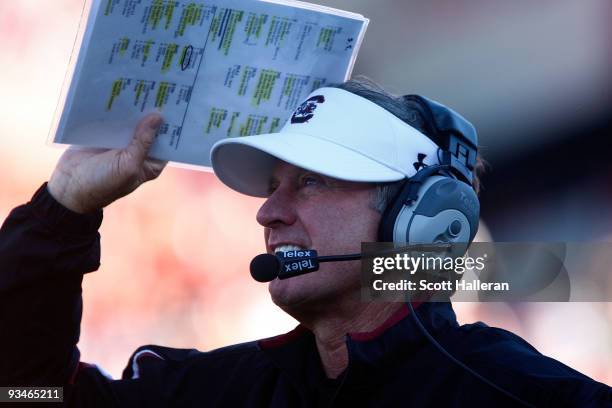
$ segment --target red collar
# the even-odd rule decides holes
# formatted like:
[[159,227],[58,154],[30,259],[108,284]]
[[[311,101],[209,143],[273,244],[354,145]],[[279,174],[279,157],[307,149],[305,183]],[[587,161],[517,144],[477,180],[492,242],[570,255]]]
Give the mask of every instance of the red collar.
[[[348,333],[349,338],[354,341],[368,341],[373,340],[379,337],[392,327],[401,321],[410,314],[410,310],[407,304],[402,304],[402,306],[380,325],[372,331],[366,332],[358,332]],[[305,334],[310,332],[310,330],[301,324],[300,324],[292,330],[286,333],[272,337],[259,340],[259,344],[262,349],[268,349],[283,346],[295,340]],[[412,302],[413,308],[416,310],[423,302]]]

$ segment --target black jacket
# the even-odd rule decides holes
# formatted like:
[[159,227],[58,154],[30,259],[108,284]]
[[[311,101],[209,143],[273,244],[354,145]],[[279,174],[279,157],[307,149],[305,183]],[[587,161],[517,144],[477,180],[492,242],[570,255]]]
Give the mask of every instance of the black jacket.
[[[103,214],[79,215],[64,208],[51,197],[43,184],[30,203],[15,208],[5,221],[0,232],[0,385],[64,385],[64,397],[69,406],[95,406],[308,407],[331,406],[404,407],[486,407],[520,406],[517,402],[477,378],[434,347],[417,328],[408,308],[404,307],[373,332],[346,334],[350,365],[339,379],[329,380],[324,375],[311,332],[301,326],[282,336],[227,347],[208,352],[152,346],[141,347],[132,355],[120,381],[108,379],[96,367],[79,362],[78,340],[82,305],[81,284],[83,274],[99,268],[100,248],[98,229]],[[449,303],[424,303],[415,310],[425,327],[448,352],[485,378],[533,406],[544,407],[599,407],[612,406],[612,389],[540,353],[522,339],[509,332],[480,323],[459,326]]]

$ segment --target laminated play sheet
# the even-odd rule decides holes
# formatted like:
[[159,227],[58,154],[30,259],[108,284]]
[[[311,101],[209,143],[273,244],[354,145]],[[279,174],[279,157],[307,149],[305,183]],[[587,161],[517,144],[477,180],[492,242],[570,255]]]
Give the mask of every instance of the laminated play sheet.
[[75,50],[50,137],[53,143],[109,148],[127,146],[139,119],[151,112],[159,112],[165,118],[150,153],[152,157],[190,165],[209,167],[209,149],[220,138],[277,132],[300,101],[316,88],[348,79],[369,20],[360,15],[302,2],[243,0],[186,1],[182,0],[91,0],[86,6]]

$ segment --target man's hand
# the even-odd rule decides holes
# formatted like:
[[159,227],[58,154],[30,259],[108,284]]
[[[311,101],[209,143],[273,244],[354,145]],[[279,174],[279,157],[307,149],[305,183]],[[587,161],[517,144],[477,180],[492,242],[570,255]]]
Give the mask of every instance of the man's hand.
[[95,211],[130,193],[143,183],[159,176],[167,162],[154,159],[147,158],[148,152],[155,138],[155,135],[163,120],[158,114],[151,114],[139,122],[130,145],[123,149],[102,149],[84,148],[72,146],[63,153],[48,183],[48,191],[57,201],[67,208],[78,213],[87,213]]

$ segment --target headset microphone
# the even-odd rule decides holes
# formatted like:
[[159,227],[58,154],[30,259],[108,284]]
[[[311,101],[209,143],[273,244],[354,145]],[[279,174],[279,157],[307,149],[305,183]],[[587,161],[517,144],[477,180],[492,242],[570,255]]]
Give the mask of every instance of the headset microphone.
[[262,254],[258,255],[251,261],[250,266],[251,275],[257,282],[268,282],[277,278],[284,279],[316,271],[319,269],[319,263],[326,262],[331,262],[357,260],[362,258],[362,253],[342,255],[318,256],[317,251],[311,249],[307,250],[302,250],[279,252],[275,254]]
[[250,264],[250,271],[251,275],[256,281],[261,282],[268,282],[274,280],[278,275],[281,264],[278,258],[274,255],[265,253],[267,254],[260,254],[253,258]]

